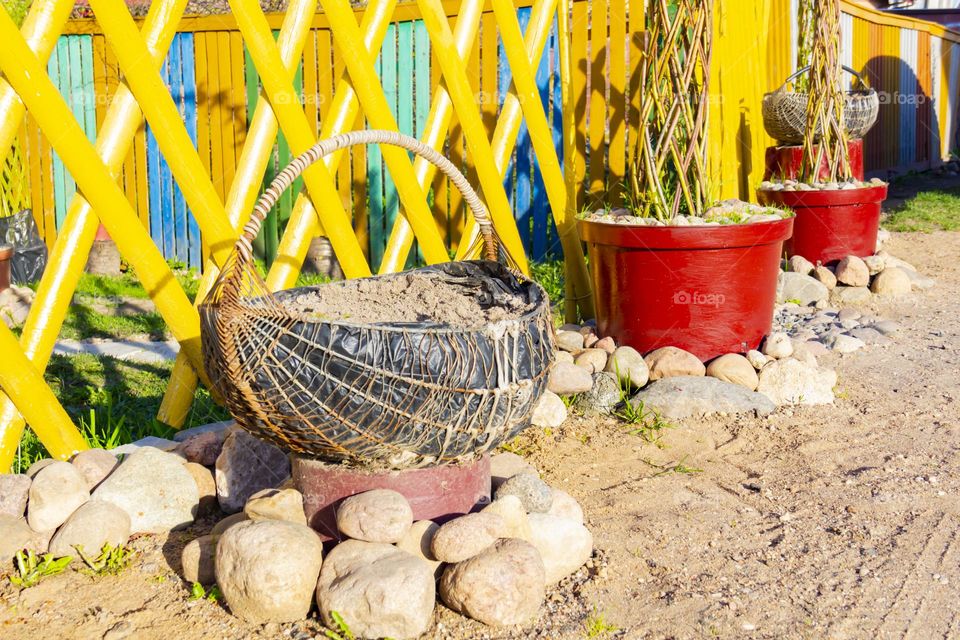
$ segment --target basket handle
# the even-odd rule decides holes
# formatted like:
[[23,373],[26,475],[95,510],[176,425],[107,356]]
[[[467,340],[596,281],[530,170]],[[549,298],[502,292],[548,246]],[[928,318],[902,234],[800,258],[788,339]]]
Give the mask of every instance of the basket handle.
[[325,156],[338,150],[355,145],[384,144],[403,148],[423,158],[434,165],[449,178],[460,191],[476,219],[484,244],[487,259],[497,261],[499,242],[495,234],[487,209],[476,192],[461,172],[446,158],[434,149],[407,135],[392,131],[371,129],[348,132],[319,141],[292,161],[275,178],[259,199],[235,246],[240,263],[250,263],[253,258],[252,244],[267,214],[283,193],[306,168]]
[[[810,64],[792,73],[782,84],[777,91],[784,91],[789,83],[810,70]],[[862,87],[866,87],[868,86],[859,72],[849,66],[843,65],[842,69],[855,77]]]

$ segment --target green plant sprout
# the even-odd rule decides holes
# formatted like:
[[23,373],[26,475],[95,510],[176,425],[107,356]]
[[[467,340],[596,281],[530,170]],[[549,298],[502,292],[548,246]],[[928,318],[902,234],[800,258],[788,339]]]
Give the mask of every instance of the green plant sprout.
[[205,589],[200,583],[195,582],[191,584],[191,592],[189,600],[193,601],[200,600],[206,600],[214,602],[219,601],[222,596],[220,589],[215,584],[208,589]]
[[32,587],[39,583],[43,578],[62,573],[74,558],[67,556],[55,559],[53,554],[46,553],[39,557],[32,551],[21,551],[16,552],[15,561],[16,574],[10,576],[11,583],[23,589]]
[[618,627],[606,621],[603,613],[598,613],[595,607],[593,613],[585,622],[585,628],[586,638],[591,640],[600,638],[604,638],[613,633],[619,631]]
[[646,408],[644,401],[640,399],[632,400],[630,396],[630,383],[623,381],[618,364],[615,366],[620,398],[620,408],[614,412],[614,416],[630,425],[636,425],[626,431],[629,435],[638,436],[647,442],[662,448],[661,440],[666,429],[674,427],[664,419],[658,410]]
[[87,568],[79,570],[84,574],[96,577],[108,575],[117,575],[129,566],[135,552],[129,548],[122,545],[113,546],[108,542],[102,546],[99,556],[90,559],[83,551],[82,545],[75,545],[74,548]]
[[671,473],[684,474],[695,474],[703,472],[703,469],[689,466],[684,463],[688,456],[685,456],[675,463],[663,465],[658,464],[646,459],[641,459],[645,464],[658,470],[652,477],[654,478]]

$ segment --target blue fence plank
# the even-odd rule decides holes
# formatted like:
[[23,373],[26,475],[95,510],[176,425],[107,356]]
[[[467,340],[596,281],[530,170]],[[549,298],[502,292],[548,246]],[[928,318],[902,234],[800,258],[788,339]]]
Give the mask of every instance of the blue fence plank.
[[[172,217],[173,255],[167,254],[168,258],[175,257],[178,262],[189,263],[187,228],[186,220],[187,216],[186,205],[183,195],[178,185],[171,181],[172,195]],[[181,97],[183,88],[182,75],[181,34],[176,34],[168,54],[169,63],[167,67],[167,76],[165,80],[183,119],[185,120],[184,107]]]
[[[550,119],[554,145],[560,166],[563,167],[564,158],[563,149],[563,128],[561,82],[559,51],[559,33],[556,19],[554,19],[550,40],[552,65],[551,70],[553,81],[553,92],[552,111],[548,112]],[[554,217],[551,212],[548,216],[549,239],[548,241],[546,258],[563,258],[562,247],[559,240],[559,236]]]
[[[195,147],[197,146],[197,114],[194,39],[193,33],[184,33],[178,35],[181,51],[184,119],[187,130]],[[202,265],[202,240],[200,230],[193,212],[187,209],[187,252],[189,266],[200,269]]]
[[[385,244],[384,229],[383,172],[382,154],[378,145],[368,145],[366,154],[367,162],[368,225],[369,235],[369,252],[371,269],[377,270],[384,254]],[[375,73],[382,78],[383,60],[382,52],[375,61]],[[384,41],[384,48],[389,47],[394,41],[391,24],[388,28]]]
[[[550,209],[541,170],[535,151],[532,151],[534,168],[533,176],[533,197],[531,207],[532,228],[531,245],[529,256],[531,260],[541,261],[545,259],[547,248],[547,221]],[[535,73],[535,79],[543,108],[545,113],[549,113],[550,91],[550,38],[544,43],[544,52]]]
[[[533,251],[532,242],[532,198],[533,194],[532,173],[532,149],[525,120],[521,120],[516,147],[511,165],[505,175],[505,183],[524,248],[529,257]],[[512,81],[512,74],[501,41],[498,46],[499,62],[498,84],[499,88],[499,102],[501,106]],[[526,32],[531,12],[531,8],[522,8],[517,11],[519,24],[522,32]]]

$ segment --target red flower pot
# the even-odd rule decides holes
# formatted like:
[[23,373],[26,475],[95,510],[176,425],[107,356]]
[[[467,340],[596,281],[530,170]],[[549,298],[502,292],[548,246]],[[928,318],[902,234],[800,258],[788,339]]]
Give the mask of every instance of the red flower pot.
[[8,245],[0,245],[0,292],[6,290],[11,285],[11,262],[13,254],[13,248]]
[[579,222],[580,237],[587,243],[596,304],[598,332],[645,353],[663,346],[674,346],[687,350],[705,361],[729,352],[742,353],[757,347],[771,328],[783,241],[790,236],[794,220],[790,218],[773,222],[723,226],[641,227],[583,220]]
[[864,256],[874,255],[882,203],[887,195],[887,185],[876,185],[867,188],[844,190],[820,191],[782,191],[758,190],[758,199],[761,204],[787,207],[796,213],[793,236],[785,245],[788,255],[801,255],[815,264],[819,262],[826,264],[839,260],[849,255]]
[[[802,169],[803,145],[788,145],[786,146],[772,146],[767,148],[765,154],[765,169],[764,180],[785,180],[789,179],[798,180]],[[860,181],[864,180],[864,168],[863,139],[848,141],[848,150],[852,176]],[[820,180],[828,180],[830,173],[827,160],[825,157],[821,163],[819,174]]]

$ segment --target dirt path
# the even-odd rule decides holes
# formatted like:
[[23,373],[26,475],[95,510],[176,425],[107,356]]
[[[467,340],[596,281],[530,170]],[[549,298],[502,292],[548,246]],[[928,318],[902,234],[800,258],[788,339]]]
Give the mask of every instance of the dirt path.
[[[956,402],[960,352],[960,234],[896,235],[889,249],[940,281],[935,289],[877,309],[904,327],[894,344],[823,361],[839,369],[841,397],[833,406],[782,410],[765,419],[721,418],[685,421],[667,432],[660,448],[628,434],[615,421],[575,420],[558,432],[530,439],[529,455],[546,477],[582,501],[599,552],[594,566],[551,595],[536,626],[522,630],[493,630],[441,611],[432,638],[585,638],[587,620],[600,618],[620,629],[601,638],[960,638],[960,476],[960,408]],[[316,622],[251,628],[235,620],[215,602],[186,600],[186,588],[169,566],[190,533],[177,533],[168,540],[142,539],[135,541],[142,554],[136,566],[120,576],[93,581],[75,573],[53,579],[19,595],[7,585],[0,587],[0,638],[311,638],[320,632]],[[679,463],[690,472],[668,471]]]

